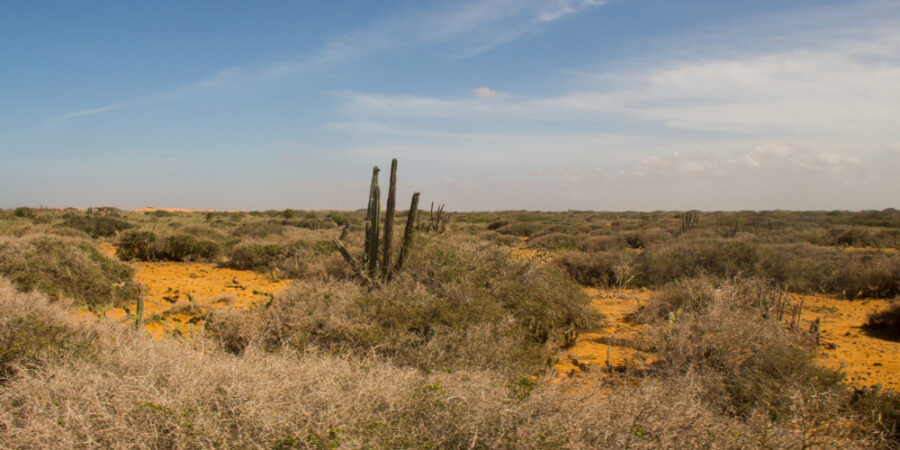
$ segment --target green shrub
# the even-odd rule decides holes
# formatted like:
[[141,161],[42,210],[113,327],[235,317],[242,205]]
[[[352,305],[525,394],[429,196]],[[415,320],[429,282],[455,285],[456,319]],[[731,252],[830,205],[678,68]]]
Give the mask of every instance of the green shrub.
[[715,301],[716,287],[710,280],[699,278],[689,278],[674,281],[667,284],[653,294],[652,300],[640,310],[639,316],[643,322],[652,322],[656,320],[670,318],[670,314],[696,313],[706,309]]
[[264,238],[270,235],[282,235],[285,229],[284,226],[276,222],[260,221],[256,221],[254,222],[244,223],[234,229],[232,233],[234,236],[256,238]]
[[24,218],[34,218],[36,214],[32,208],[28,207],[17,207],[14,211],[14,216]]
[[29,235],[22,238],[0,238],[0,274],[8,278],[15,287],[23,291],[37,290],[56,300],[63,296],[72,298],[80,303],[90,305],[118,304],[135,299],[140,292],[132,280],[133,271],[130,266],[102,255],[91,241],[47,235]]
[[205,240],[200,240],[189,234],[181,234],[169,236],[164,239],[159,239],[154,233],[147,231],[130,231],[121,235],[118,243],[117,256],[125,260],[156,261],[160,260],[177,261],[215,261],[221,253],[221,246],[216,242]]
[[547,234],[532,238],[529,242],[529,245],[536,248],[540,248],[552,250],[567,248],[574,248],[576,245],[576,238],[571,235],[559,233],[554,233],[550,234]]
[[133,226],[128,222],[108,216],[71,214],[66,214],[61,225],[83,231],[84,232],[95,238],[112,236]]
[[872,255],[862,254],[844,255],[842,263],[833,269],[829,278],[826,282],[826,290],[843,293],[845,297],[852,298],[859,296],[868,297],[889,298],[900,294],[900,255],[894,254]]
[[528,237],[534,234],[544,226],[543,224],[531,222],[515,222],[496,229],[498,233],[523,237]]
[[646,285],[659,285],[682,278],[690,278],[706,274],[724,278],[742,273],[747,274],[755,273],[756,265],[760,258],[757,246],[752,244],[732,240],[692,238],[686,236],[667,245],[650,248],[638,257],[639,273],[639,283]]
[[611,235],[607,236],[588,236],[581,238],[578,242],[577,247],[581,250],[587,252],[594,252],[616,250],[623,249],[626,245],[626,241],[622,236],[616,235]]
[[299,220],[285,220],[283,223],[287,225],[314,230],[327,229],[331,229],[337,226],[335,222],[328,219],[322,219],[315,217],[307,217],[308,214]]
[[574,280],[584,285],[607,287],[614,285],[615,281],[614,259],[610,254],[602,252],[595,252],[591,253],[576,251],[568,251],[558,255],[552,262],[570,275]]
[[333,213],[329,215],[330,219],[337,225],[340,226],[344,226],[350,219],[347,215],[343,214],[335,213]]
[[629,232],[623,236],[629,248],[640,249],[645,249],[668,241],[672,239],[672,236],[669,232],[661,230],[643,230],[641,231]]
[[131,260],[152,261],[160,258],[157,248],[157,237],[153,232],[139,230],[137,231],[129,231],[121,235],[118,241],[116,253],[119,258],[125,260]]
[[306,274],[310,264],[322,259],[326,255],[333,253],[333,249],[329,241],[319,241],[311,243],[306,241],[299,240],[288,244],[246,244],[235,247],[228,253],[228,260],[223,264],[227,267],[242,270],[252,270],[269,273],[276,273],[281,276],[289,278],[298,278]]
[[198,260],[211,261],[215,260],[220,254],[220,246],[216,243],[211,241],[199,240],[191,235],[185,234],[180,234],[167,237],[164,241],[164,246],[161,254],[163,259],[173,261],[194,261]]

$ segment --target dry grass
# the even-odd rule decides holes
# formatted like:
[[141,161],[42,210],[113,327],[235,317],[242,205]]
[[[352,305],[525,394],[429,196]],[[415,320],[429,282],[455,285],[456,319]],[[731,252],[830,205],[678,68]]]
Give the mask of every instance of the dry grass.
[[[201,338],[182,344],[173,341],[153,342],[145,336],[113,324],[71,325],[61,309],[33,295],[18,294],[7,287],[0,290],[3,306],[0,312],[6,332],[23,327],[12,319],[34,313],[71,334],[59,342],[79,342],[75,336],[90,336],[91,352],[51,352],[53,357],[32,359],[33,370],[20,371],[0,385],[0,443],[13,448],[216,448],[357,448],[361,447],[500,448],[544,447],[719,448],[831,446],[868,447],[878,445],[877,436],[842,424],[829,403],[808,395],[793,396],[785,420],[773,421],[759,409],[742,416],[724,415],[709,402],[709,384],[718,378],[695,359],[691,369],[661,377],[642,378],[619,386],[614,392],[540,380],[510,384],[508,376],[493,370],[426,371],[371,354],[324,353],[309,346],[304,352],[281,348],[266,350],[250,341],[238,357]],[[828,414],[831,425],[819,421]]]

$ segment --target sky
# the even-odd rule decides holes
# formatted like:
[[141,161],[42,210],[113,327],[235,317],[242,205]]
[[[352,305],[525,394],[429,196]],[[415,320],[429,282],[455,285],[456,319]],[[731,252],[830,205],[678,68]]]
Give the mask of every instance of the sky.
[[238,209],[364,209],[373,165],[386,169],[398,157],[398,201],[402,206],[414,190],[422,192],[422,204],[445,204],[448,210],[798,210],[900,208],[900,2],[880,0],[556,0],[252,2],[236,1],[37,1],[0,3],[0,208],[90,206]]

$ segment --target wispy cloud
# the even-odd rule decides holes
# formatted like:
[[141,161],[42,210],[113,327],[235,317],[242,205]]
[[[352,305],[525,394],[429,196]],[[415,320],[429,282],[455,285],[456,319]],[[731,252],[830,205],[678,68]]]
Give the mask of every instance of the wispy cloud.
[[399,15],[377,23],[366,29],[348,32],[328,42],[310,55],[293,60],[288,60],[254,66],[231,67],[217,71],[206,77],[169,92],[147,95],[106,105],[63,114],[56,116],[53,120],[67,119],[113,111],[129,107],[149,105],[173,101],[202,93],[230,89],[249,83],[269,82],[301,75],[312,70],[319,70],[351,62],[387,49],[413,45],[424,46],[452,43],[451,57],[471,57],[517,39],[525,35],[542,31],[548,23],[586,10],[591,7],[604,4],[604,0],[557,0],[548,2],[537,0],[473,0],[466,2],[451,3],[451,7],[421,10]]

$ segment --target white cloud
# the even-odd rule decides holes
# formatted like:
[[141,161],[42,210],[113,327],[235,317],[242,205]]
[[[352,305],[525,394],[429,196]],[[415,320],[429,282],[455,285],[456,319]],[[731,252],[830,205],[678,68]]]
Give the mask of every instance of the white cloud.
[[500,96],[498,92],[491,89],[487,87],[481,87],[476,89],[471,92],[478,98],[484,100],[488,100],[496,98]]

